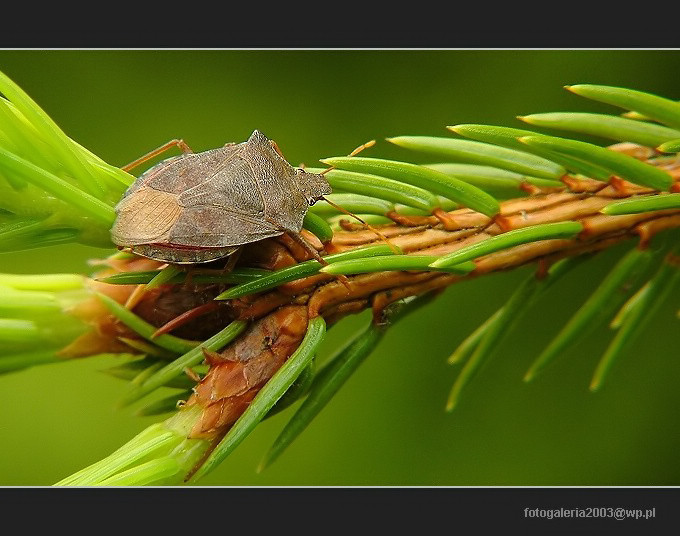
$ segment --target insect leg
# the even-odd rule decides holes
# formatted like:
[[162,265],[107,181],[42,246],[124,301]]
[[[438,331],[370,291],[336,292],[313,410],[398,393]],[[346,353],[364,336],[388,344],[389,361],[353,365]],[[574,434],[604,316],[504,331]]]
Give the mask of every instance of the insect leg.
[[122,170],[127,172],[136,167],[159,155],[173,147],[179,148],[185,154],[194,152],[182,139],[174,139],[153,150],[121,168]]
[[286,235],[288,236],[299,245],[305,249],[313,258],[326,267],[329,263],[323,259],[315,248],[310,244],[306,241],[302,235],[298,233],[293,231],[287,230]]
[[241,254],[243,249],[242,247],[238,247],[235,251],[228,256],[227,261],[223,269],[222,270],[222,274],[227,274],[231,272],[234,268]]
[[[318,252],[312,245],[307,242],[301,234],[291,231],[287,231],[286,234],[288,236],[301,246],[312,255],[314,259],[324,266],[328,266],[328,262],[324,258],[320,256]],[[343,273],[335,276],[345,287],[347,290],[351,291],[348,278]]]
[[234,248],[234,251],[226,256],[227,260],[222,268],[201,268],[196,264],[189,264],[183,265],[185,273],[185,278],[183,286],[184,289],[191,290],[194,284],[193,279],[194,275],[214,275],[223,276],[231,272],[234,268],[243,250],[241,246]]
[[203,315],[214,311],[220,307],[220,302],[212,301],[189,310],[176,317],[157,329],[151,336],[152,339],[166,333],[170,332]]
[[185,269],[186,274],[185,279],[183,285],[183,289],[188,290],[192,288],[193,284],[193,276],[196,269],[195,265],[186,265],[186,271]]

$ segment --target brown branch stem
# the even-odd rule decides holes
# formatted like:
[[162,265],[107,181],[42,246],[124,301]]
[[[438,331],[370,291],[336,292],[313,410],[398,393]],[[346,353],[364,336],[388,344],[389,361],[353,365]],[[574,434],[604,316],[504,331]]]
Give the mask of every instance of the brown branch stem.
[[[445,255],[509,230],[545,223],[579,221],[584,228],[577,238],[544,240],[513,247],[475,259],[476,270],[465,276],[426,272],[381,272],[348,276],[348,284],[342,284],[325,274],[315,275],[283,285],[271,292],[241,302],[240,318],[256,318],[281,305],[287,299],[307,303],[311,316],[328,314],[336,321],[342,311],[356,313],[359,301],[372,308],[378,319],[381,308],[396,300],[492,272],[511,269],[541,260],[553,262],[561,258],[601,250],[624,240],[638,239],[640,247],[645,247],[653,235],[662,230],[680,226],[680,210],[669,210],[614,216],[600,213],[600,209],[625,197],[656,195],[653,191],[631,185],[623,192],[620,186],[609,185],[596,191],[566,191],[536,195],[503,203],[500,215],[495,220],[467,209],[452,211],[450,221],[457,221],[457,227],[448,229],[436,218],[424,225],[421,217],[417,219],[418,226],[395,224],[381,227],[382,233],[407,254]],[[333,253],[377,243],[376,235],[358,225],[347,226],[337,232],[326,250]],[[345,308],[340,306],[345,303],[353,305]]]

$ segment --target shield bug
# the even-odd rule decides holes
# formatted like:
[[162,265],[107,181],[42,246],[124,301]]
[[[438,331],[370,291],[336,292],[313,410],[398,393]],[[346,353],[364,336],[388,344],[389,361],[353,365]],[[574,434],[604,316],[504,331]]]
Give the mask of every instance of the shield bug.
[[195,154],[183,143],[184,154],[164,160],[143,173],[126,192],[116,207],[117,218],[112,229],[112,240],[116,244],[142,256],[174,264],[192,264],[209,262],[229,256],[243,245],[287,233],[319,259],[318,253],[299,235],[307,209],[332,190],[327,180],[321,175],[294,168],[286,161],[275,143],[256,129],[247,141]]

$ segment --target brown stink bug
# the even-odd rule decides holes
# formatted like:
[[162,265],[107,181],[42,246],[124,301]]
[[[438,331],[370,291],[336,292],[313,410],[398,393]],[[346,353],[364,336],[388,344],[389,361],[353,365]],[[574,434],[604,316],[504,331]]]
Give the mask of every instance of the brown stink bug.
[[116,244],[142,256],[174,264],[190,264],[210,262],[232,254],[242,245],[287,233],[318,258],[318,253],[299,235],[307,209],[332,190],[327,180],[321,175],[294,168],[285,160],[275,143],[256,129],[247,141],[195,154],[182,142],[174,142],[184,149],[184,154],[164,160],[141,175],[126,192],[116,207],[117,218],[112,229],[112,240]]

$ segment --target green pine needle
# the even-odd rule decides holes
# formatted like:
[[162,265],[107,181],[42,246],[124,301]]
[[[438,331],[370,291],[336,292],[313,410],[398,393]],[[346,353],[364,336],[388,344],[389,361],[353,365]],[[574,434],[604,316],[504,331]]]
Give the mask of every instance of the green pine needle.
[[651,212],[659,210],[675,210],[680,209],[680,193],[662,193],[662,194],[650,196],[642,198],[633,198],[624,200],[608,205],[599,211],[605,214],[612,215],[631,214],[647,212]]
[[[333,169],[324,175],[334,191],[355,193],[385,200],[397,204],[402,204],[430,212],[440,204],[437,196],[422,188],[397,180],[387,178],[372,174],[360,173],[338,169]],[[307,169],[311,172],[320,172],[321,170]]]
[[633,287],[643,274],[655,256],[651,251],[633,248],[621,259],[583,305],[577,311],[531,366],[525,376],[524,381],[528,382],[533,380],[537,375],[563,351],[574,344],[611,317],[617,307],[621,306],[627,295],[625,289]]
[[184,408],[163,422],[151,425],[109,456],[59,481],[55,486],[107,486],[116,485],[137,486],[154,484],[159,485],[175,484],[181,482],[182,478],[202,457],[210,446],[210,442],[202,439],[187,439],[188,434],[200,415],[200,408],[193,406]]
[[472,164],[450,163],[434,163],[425,166],[469,183],[491,194],[500,199],[505,199],[526,196],[526,192],[521,187],[523,183],[532,184],[544,188],[561,188],[565,185],[561,182],[556,180],[539,178],[513,172],[495,167]]
[[495,318],[489,325],[474,351],[462,369],[453,385],[448,397],[445,408],[447,412],[453,411],[457,405],[464,389],[474,377],[493,352],[498,351],[501,340],[507,333],[514,323],[518,321],[521,313],[526,310],[525,303],[533,298],[537,288],[536,278],[532,275],[522,283],[505,305],[495,314]]
[[299,408],[278,436],[258,467],[259,473],[276,460],[283,452],[300,434],[327,404],[352,374],[377,345],[383,337],[384,329],[371,323],[357,335],[330,360],[328,365],[317,375],[312,384],[309,393]]
[[433,266],[440,257],[432,255],[395,255],[391,256],[383,256],[370,258],[354,259],[333,263],[320,269],[319,272],[335,275],[350,275],[375,272],[388,271],[441,271],[459,274],[466,274],[475,270],[476,266],[473,262],[463,260],[443,266]]
[[606,350],[597,366],[590,384],[590,390],[594,392],[600,390],[605,379],[616,360],[620,355],[641,333],[667,298],[674,287],[680,280],[680,271],[677,265],[669,259],[663,263],[644,289],[636,298],[627,312],[614,338]]
[[395,209],[394,203],[381,199],[364,195],[352,193],[333,193],[325,196],[310,207],[309,212],[320,215],[338,214],[339,210],[324,200],[326,199],[352,213],[365,213],[370,214],[383,215]]
[[584,97],[639,113],[649,118],[674,128],[680,129],[680,103],[672,100],[640,91],[624,88],[601,85],[587,84],[577,84],[579,85],[564,86],[567,90]]
[[429,153],[450,161],[490,166],[508,170],[516,173],[529,175],[547,179],[558,179],[566,172],[563,168],[553,162],[526,152],[482,142],[439,137],[419,136],[401,136],[387,139],[392,143],[405,148]]
[[0,318],[0,340],[8,342],[18,342],[33,341],[41,338],[41,330],[32,320],[8,318]]
[[159,271],[157,275],[153,277],[153,279],[146,284],[145,289],[147,291],[151,290],[159,286],[167,283],[181,272],[180,266],[170,264],[165,267]]
[[[370,214],[362,214],[360,213],[355,215],[368,225],[377,225],[390,224],[395,223],[391,219],[385,216]],[[350,216],[344,215],[338,215],[327,218],[327,221],[334,232],[342,229],[341,222],[351,222],[354,220]],[[397,212],[402,213],[408,213],[408,211],[403,211],[397,208]],[[428,215],[421,212],[414,212],[418,215]]]
[[[317,260],[311,260],[278,270],[255,280],[231,288],[217,296],[215,300],[227,300],[271,289],[284,283],[292,281],[318,273],[322,266]],[[387,244],[380,245],[370,246],[354,249],[324,257],[329,264],[346,260],[395,254]]]
[[24,91],[0,71],[0,91],[16,108],[47,143],[50,148],[55,154],[56,160],[61,162],[71,176],[80,178],[80,184],[93,195],[98,196],[104,195],[105,191],[96,173],[92,173],[89,163],[74,146],[72,142],[55,123]]
[[62,306],[54,293],[42,291],[37,291],[17,290],[13,288],[0,285],[0,315],[14,318],[21,317],[27,318],[38,317],[62,312]]
[[[238,267],[225,274],[216,273],[210,274],[192,273],[191,281],[196,284],[209,283],[225,283],[238,284],[252,281],[258,279],[262,276],[273,273],[269,270],[244,267]],[[97,281],[109,284],[148,284],[161,273],[161,270],[152,270],[148,271],[140,271],[122,272],[106,277],[98,278]],[[167,284],[180,284],[186,281],[186,272],[180,272],[163,283]]]
[[596,179],[605,180],[610,176],[610,172],[599,166],[568,155],[557,153],[546,148],[530,146],[520,143],[519,138],[536,135],[535,132],[521,129],[477,124],[462,124],[454,126],[449,126],[448,129],[462,136],[483,142],[494,144],[511,149],[530,153],[559,167],[554,172],[561,171],[561,175],[551,177],[555,180],[565,175],[568,171]]
[[293,404],[308,393],[311,386],[316,376],[315,371],[315,365],[316,359],[313,359],[309,366],[307,366],[283,395],[267,413],[265,419],[277,414]]
[[79,209],[87,216],[93,218],[101,224],[111,227],[115,218],[114,208],[97,197],[82,190],[47,170],[43,169],[3,148],[0,148],[0,166],[12,172],[65,202]]
[[317,260],[310,260],[275,271],[258,279],[235,286],[218,295],[214,300],[225,300],[232,299],[255,293],[262,292],[276,287],[282,284],[309,276],[317,273],[322,266]]
[[84,276],[77,274],[18,274],[0,273],[0,285],[11,287],[18,290],[56,291],[82,289],[86,279]]
[[468,336],[461,343],[447,359],[447,363],[451,365],[459,364],[468,358],[477,347],[479,343],[489,330],[498,320],[502,314],[502,307],[491,316]]
[[635,309],[637,303],[648,291],[649,281],[643,285],[631,296],[626,301],[616,314],[609,324],[609,328],[613,330],[617,330],[622,326],[623,322],[630,312]]
[[[131,381],[138,376],[141,371],[146,369],[151,365],[159,361],[156,359],[148,356],[141,359],[133,359],[125,363],[104,369],[100,370],[100,372],[125,381]],[[183,389],[183,390],[190,389],[196,385],[195,381],[183,374],[174,377],[168,380],[164,385],[164,387]],[[194,365],[191,370],[202,376],[208,372],[208,365]]]
[[590,258],[587,254],[561,260],[554,264],[543,278],[538,278],[533,274],[523,281],[504,305],[470,336],[465,339],[452,355],[455,362],[459,362],[469,355],[470,356],[458,376],[450,392],[446,405],[446,410],[450,412],[456,407],[465,388],[494,353],[499,351],[502,340],[520,320],[526,311],[559,280],[566,274]]
[[161,347],[176,353],[184,353],[197,347],[200,343],[199,341],[191,341],[167,334],[154,337],[153,336],[157,328],[144,320],[134,313],[105,294],[99,293],[94,293],[98,298],[116,318],[128,327],[146,339]]
[[431,263],[431,267],[440,269],[457,265],[488,254],[531,242],[552,239],[567,239],[572,238],[583,230],[582,223],[571,221],[535,225],[524,228],[508,231],[462,248],[449,254],[440,257]]
[[120,472],[125,470],[135,463],[159,451],[169,451],[183,440],[165,427],[161,422],[147,428],[122,447],[107,457],[58,482],[54,486],[87,486],[96,485]]
[[[428,168],[410,163],[382,159],[358,157],[335,157],[321,160],[324,164],[341,169],[362,173],[374,174],[401,181],[424,189],[437,195],[441,195],[455,202],[487,215],[491,217],[499,212],[499,205],[496,199],[482,190],[465,182]],[[396,137],[389,140],[395,142]]]
[[671,140],[680,138],[680,131],[656,124],[643,122],[605,114],[585,113],[559,113],[540,113],[519,117],[522,121],[537,126],[565,130],[597,136],[619,141],[626,141],[649,147],[655,147]]
[[132,386],[138,386],[144,383],[150,377],[156,373],[159,369],[163,367],[163,362],[159,361],[155,361],[148,366],[142,370],[135,376],[129,381]]
[[[236,320],[205,341],[200,343],[173,361],[160,368],[138,385],[134,386],[120,401],[119,406],[124,407],[140,399],[156,389],[167,384],[176,377],[182,375],[186,369],[203,362],[204,356],[202,349],[217,351],[225,346],[244,331],[248,322]],[[164,336],[159,336],[153,340],[157,341]]]
[[163,457],[146,462],[116,474],[95,484],[98,486],[140,486],[151,485],[170,478],[176,475],[180,472],[180,467],[178,463],[175,459],[167,457]]
[[176,353],[172,352],[143,340],[119,336],[118,339],[119,340],[133,349],[137,350],[141,353],[150,356],[148,357],[158,358],[166,360],[170,360],[176,358]]
[[0,355],[0,374],[4,374],[19,371],[34,366],[56,363],[63,361],[63,359],[56,355],[55,350],[40,350],[37,351],[14,353],[7,355]]
[[663,170],[640,161],[630,156],[588,143],[579,141],[549,136],[535,135],[518,138],[521,142],[534,147],[544,148],[579,158],[593,163],[611,171],[611,175],[616,175],[638,185],[647,186],[654,189],[665,191],[669,189],[673,181],[669,173]]
[[325,219],[310,211],[305,214],[303,221],[303,228],[309,231],[313,234],[324,244],[330,241],[333,236],[333,231],[331,227]]
[[669,141],[662,144],[657,147],[658,151],[666,153],[676,153],[680,152],[680,139],[675,139],[670,141]]
[[2,137],[0,157],[0,207],[13,215],[15,225],[40,224],[25,230],[25,240],[8,240],[8,236],[0,236],[0,250],[9,251],[73,242],[103,247],[112,246],[109,231],[115,217],[114,206],[134,177],[108,164],[68,137],[44,111],[22,90],[4,74],[0,73],[0,130]]

